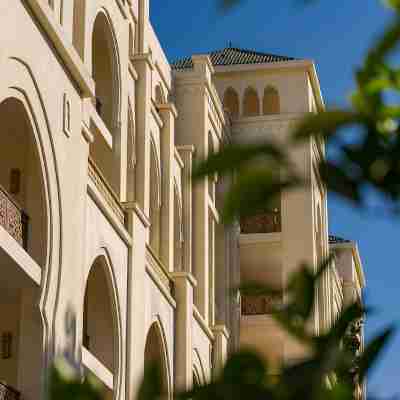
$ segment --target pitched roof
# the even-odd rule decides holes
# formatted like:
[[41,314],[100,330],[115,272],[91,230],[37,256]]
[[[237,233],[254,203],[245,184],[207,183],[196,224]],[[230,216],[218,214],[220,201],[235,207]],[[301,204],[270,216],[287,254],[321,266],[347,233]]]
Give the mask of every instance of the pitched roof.
[[[230,47],[215,51],[208,54],[213,65],[216,66],[241,65],[246,64],[254,64],[269,63],[291,61],[296,59],[291,57],[290,57],[258,52],[251,50]],[[187,57],[173,62],[172,64],[172,68],[178,70],[193,68],[193,63],[191,57]]]

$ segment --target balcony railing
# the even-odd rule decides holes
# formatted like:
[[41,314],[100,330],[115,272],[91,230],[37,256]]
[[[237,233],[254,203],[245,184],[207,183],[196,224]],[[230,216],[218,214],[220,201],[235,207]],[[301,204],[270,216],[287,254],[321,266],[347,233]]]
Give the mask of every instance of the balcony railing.
[[281,232],[281,214],[279,209],[275,209],[275,210],[268,212],[248,217],[243,217],[240,222],[241,228],[241,233],[245,234],[266,233],[272,233]]
[[241,305],[242,315],[265,315],[272,314],[278,311],[280,306],[282,305],[282,299],[274,296],[258,295],[251,296],[249,295],[245,295],[241,297]]
[[123,225],[125,221],[124,211],[119,201],[118,197],[108,183],[106,179],[93,160],[89,157],[88,169],[88,173],[90,178],[91,178],[99,192],[101,193],[107,203],[113,211]]
[[6,190],[0,186],[0,225],[23,247],[26,251],[28,243],[28,226],[29,218],[27,215]]
[[0,383],[0,400],[19,400],[20,398],[20,392],[19,392],[13,388],[1,382]]

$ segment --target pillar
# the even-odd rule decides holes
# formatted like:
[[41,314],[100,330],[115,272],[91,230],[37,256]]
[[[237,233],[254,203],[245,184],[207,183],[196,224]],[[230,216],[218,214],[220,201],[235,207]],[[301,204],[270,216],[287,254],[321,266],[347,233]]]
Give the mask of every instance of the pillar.
[[196,281],[190,273],[186,272],[176,272],[172,274],[174,282],[175,294],[175,298],[177,305],[175,316],[175,378],[175,387],[177,392],[191,389],[193,384],[192,377],[193,362],[192,357],[193,348],[192,343],[193,298],[193,289],[196,285]]

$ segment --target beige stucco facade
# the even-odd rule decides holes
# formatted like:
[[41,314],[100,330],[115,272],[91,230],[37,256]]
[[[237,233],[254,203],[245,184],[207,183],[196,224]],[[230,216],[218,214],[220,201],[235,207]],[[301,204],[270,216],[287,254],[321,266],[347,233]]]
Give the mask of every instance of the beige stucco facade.
[[[314,268],[329,251],[326,193],[313,168],[324,153],[323,144],[311,142],[293,151],[293,160],[310,184],[308,188],[282,195],[273,220],[269,219],[257,232],[241,229],[238,223],[228,227],[220,223],[219,210],[231,179],[215,176],[194,184],[191,179],[193,165],[231,140],[261,140],[265,135],[283,141],[297,121],[306,113],[319,111],[324,107],[313,62],[295,60],[252,65],[214,66],[208,55],[192,56],[192,68],[171,68],[149,21],[149,0],[1,0],[0,5],[0,110],[1,128],[0,209],[0,308],[1,318],[0,390],[19,391],[23,400],[38,399],[46,389],[47,369],[58,356],[65,356],[103,381],[109,399],[133,399],[147,361],[158,359],[163,367],[163,385],[170,397],[176,388],[191,388],[194,379],[200,383],[207,382],[221,369],[228,353],[243,345],[254,346],[278,365],[301,356],[303,350],[287,338],[273,322],[268,310],[243,312],[245,299],[229,297],[230,288],[249,278],[283,286],[294,269],[304,260]],[[340,267],[322,283],[311,327],[317,333],[329,325],[344,301],[356,293],[360,297],[363,281],[354,280],[362,266],[343,249],[338,249]],[[358,286],[353,294],[350,287],[356,281]]]

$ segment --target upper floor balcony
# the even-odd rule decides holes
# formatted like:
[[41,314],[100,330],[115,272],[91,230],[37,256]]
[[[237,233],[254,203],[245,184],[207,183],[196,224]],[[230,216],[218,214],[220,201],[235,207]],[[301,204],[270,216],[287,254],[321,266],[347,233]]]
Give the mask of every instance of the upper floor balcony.
[[11,236],[26,250],[28,249],[28,228],[29,218],[28,216],[12,197],[10,193],[7,191],[0,185],[0,224],[7,232]]

